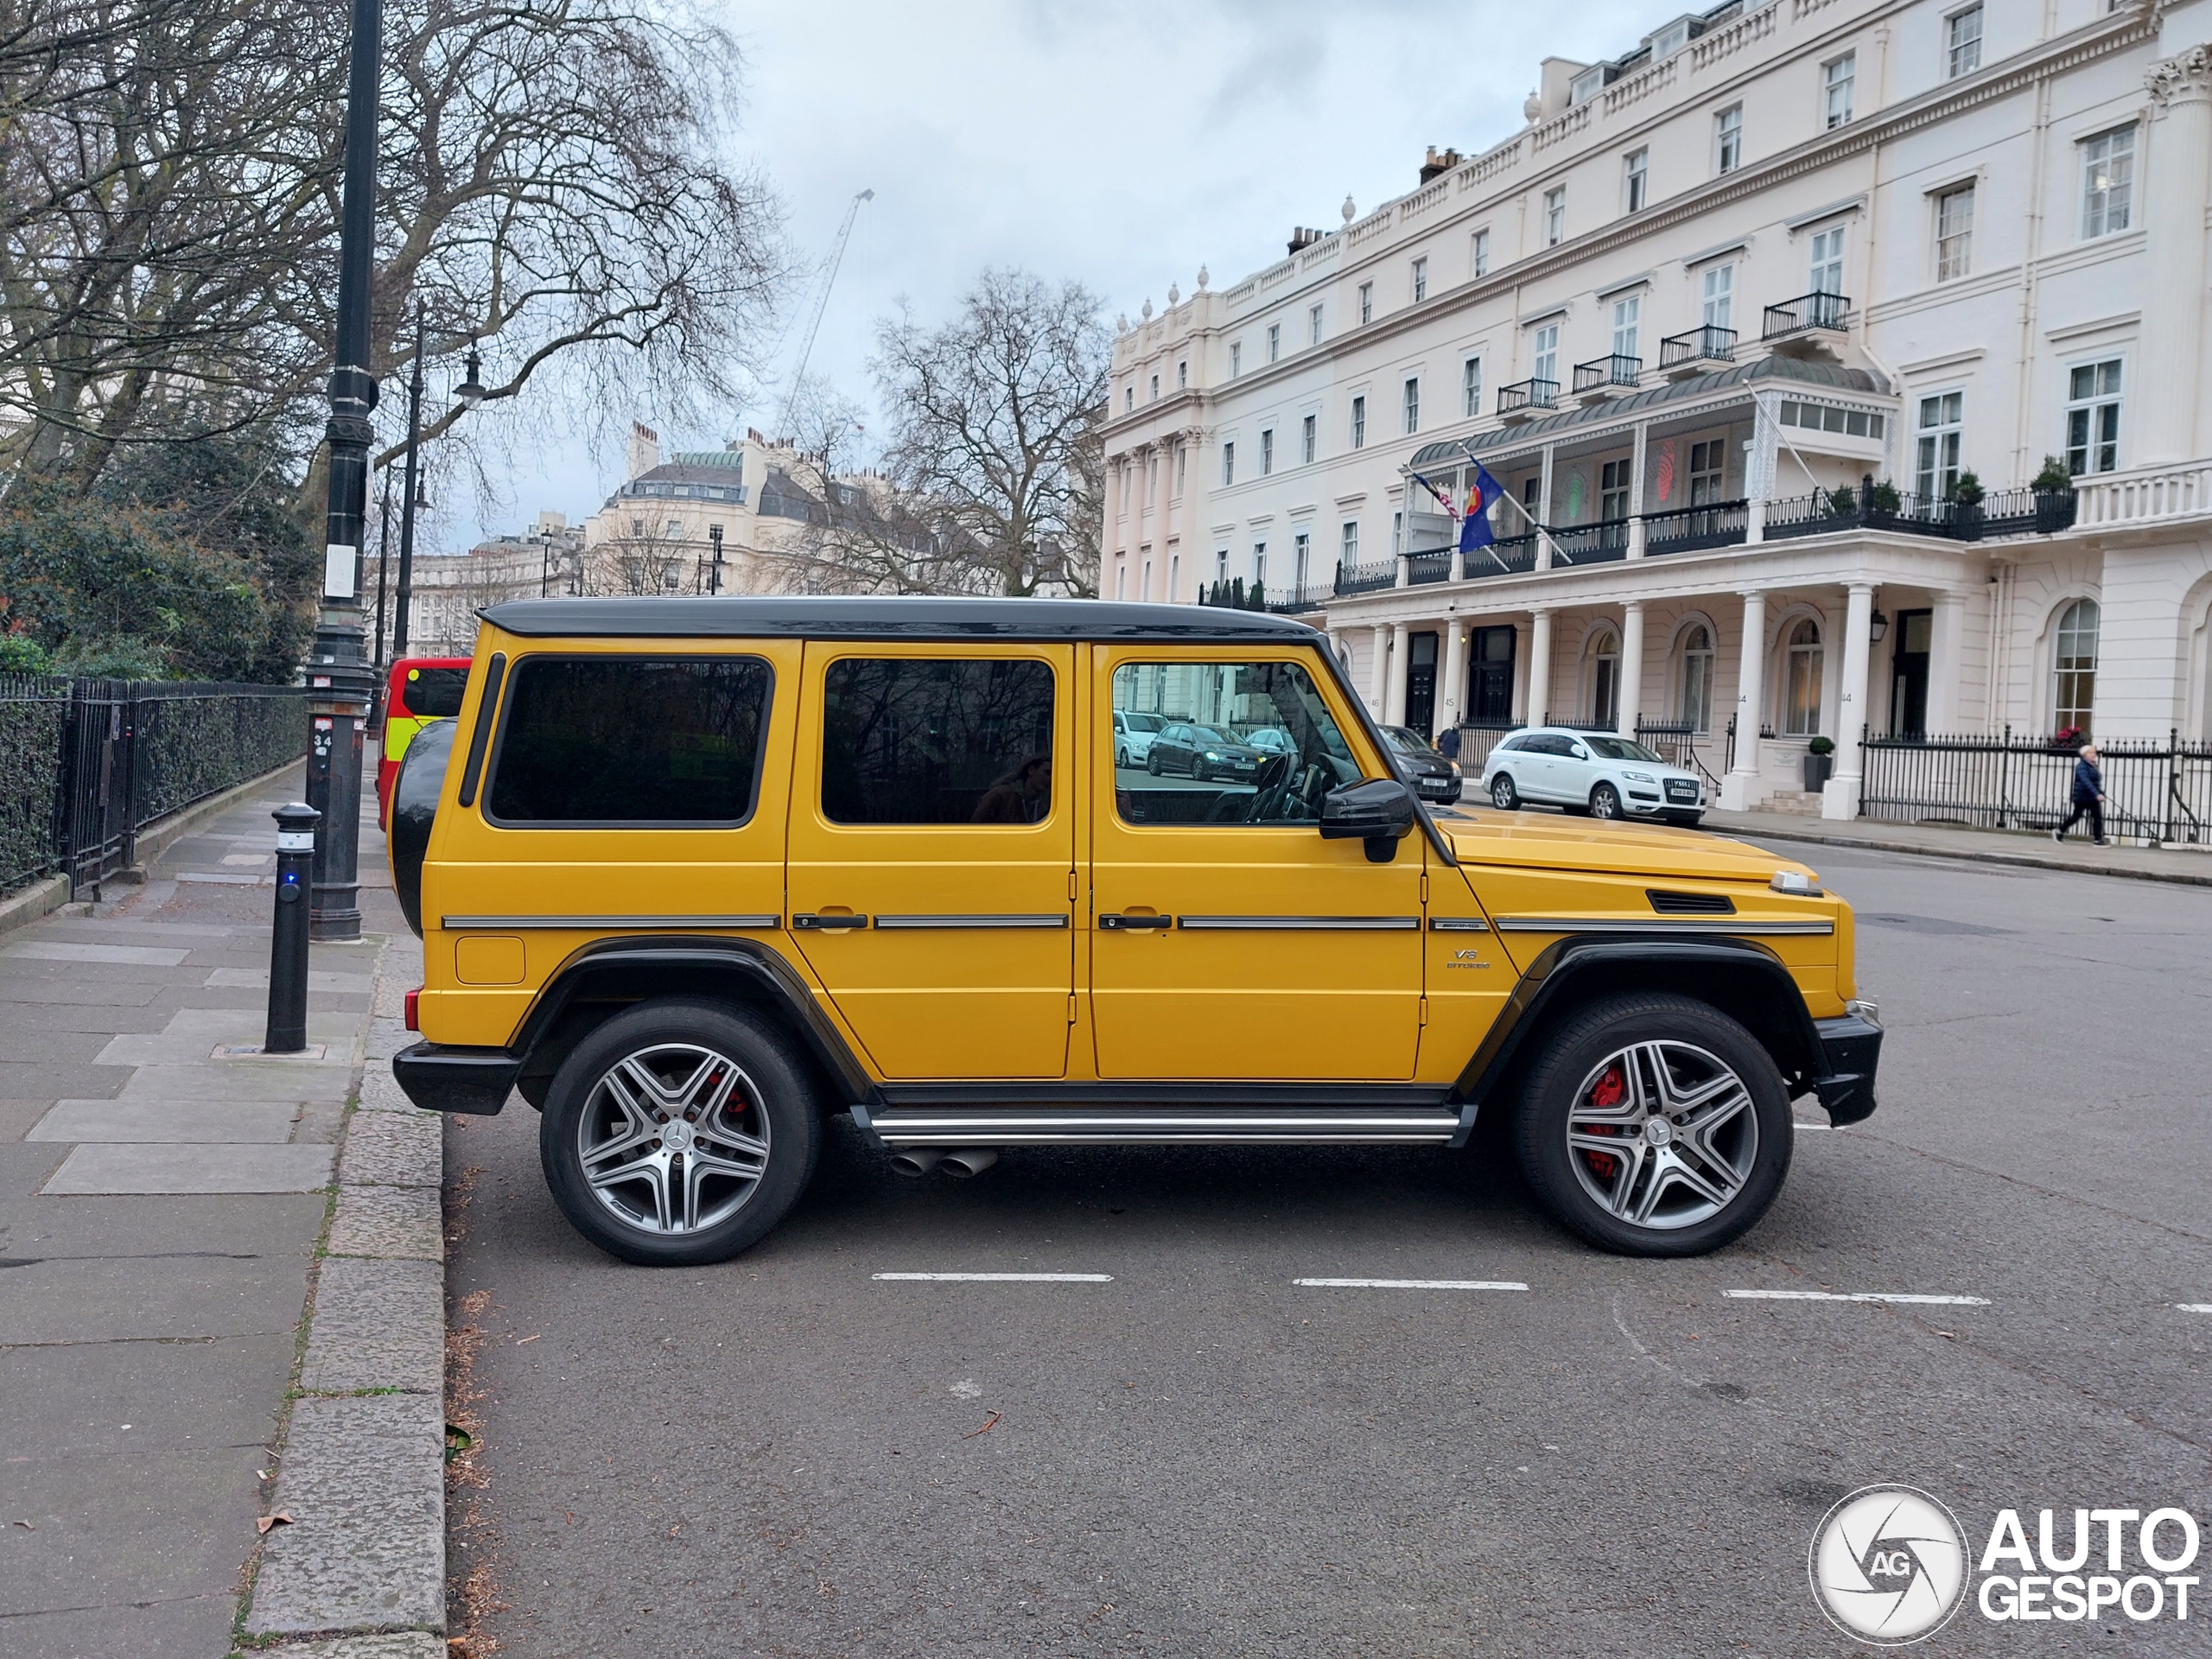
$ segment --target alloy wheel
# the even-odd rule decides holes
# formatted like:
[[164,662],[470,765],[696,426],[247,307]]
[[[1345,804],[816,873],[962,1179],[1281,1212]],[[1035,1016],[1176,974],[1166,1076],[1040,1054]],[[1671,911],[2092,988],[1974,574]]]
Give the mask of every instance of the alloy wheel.
[[1719,1213],[1735,1200],[1752,1175],[1758,1152],[1758,1117],[1751,1091],[1732,1067],[1707,1050],[1681,1041],[1652,1040],[1620,1048],[1594,1066],[1578,1089],[1566,1121],[1569,1161],[1583,1191],[1614,1218],[1640,1228],[1669,1230],[1693,1226]]
[[1492,780],[1491,794],[1494,805],[1500,810],[1513,810],[1518,806],[1517,791],[1510,776],[1502,772]]
[[1600,784],[1592,793],[1590,808],[1592,816],[1602,820],[1617,819],[1622,816],[1621,803],[1618,793],[1611,785]]
[[733,1060],[712,1049],[689,1043],[664,1043],[639,1049],[618,1059],[596,1082],[576,1124],[577,1149],[585,1179],[597,1204],[626,1228],[663,1237],[702,1232],[727,1220],[753,1197],[767,1166],[770,1151],[767,1112],[753,1081]]

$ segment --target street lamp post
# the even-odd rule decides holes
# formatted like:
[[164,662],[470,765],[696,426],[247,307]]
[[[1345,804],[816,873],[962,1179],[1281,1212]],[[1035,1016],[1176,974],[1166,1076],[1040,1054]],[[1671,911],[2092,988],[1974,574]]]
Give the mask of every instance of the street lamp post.
[[376,620],[372,663],[380,671],[385,663],[386,612],[386,575],[390,559],[390,543],[391,486],[391,470],[388,464],[384,470],[383,492],[379,517],[379,552]]
[[370,362],[381,26],[380,0],[352,0],[335,351],[330,385],[325,566],[317,626],[306,668],[310,725],[307,785],[308,804],[320,814],[311,880],[310,935],[319,940],[350,940],[360,937],[358,870],[363,726],[375,680],[365,653],[359,590],[369,458],[378,388]]
[[404,497],[393,653],[395,659],[404,655],[408,645],[412,592],[414,521],[419,497],[417,468],[421,404],[423,387],[424,323],[418,307],[415,350],[409,386],[408,426],[403,485]]

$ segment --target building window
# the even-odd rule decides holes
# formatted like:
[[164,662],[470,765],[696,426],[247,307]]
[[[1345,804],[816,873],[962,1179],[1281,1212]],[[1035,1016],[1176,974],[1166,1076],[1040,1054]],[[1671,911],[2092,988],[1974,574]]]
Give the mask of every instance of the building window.
[[1294,594],[1303,592],[1307,587],[1310,578],[1310,535],[1301,531],[1294,537]]
[[1403,524],[1404,514],[1402,510],[1393,512],[1391,535],[1391,555],[1393,558],[1402,556],[1403,550]]
[[1708,267],[1703,273],[1701,321],[1706,327],[1725,329],[1732,328],[1732,291],[1733,267],[1731,263]]
[[1853,118],[1855,77],[1855,53],[1847,54],[1823,66],[1823,100],[1825,129],[1832,130],[1847,124]]
[[1301,460],[1303,464],[1311,465],[1316,459],[1318,416],[1307,413],[1301,420]]
[[1266,334],[1267,352],[1267,361],[1270,364],[1279,361],[1281,346],[1281,324],[1273,322],[1268,327]]
[[1546,246],[1557,246],[1565,238],[1565,185],[1560,185],[1545,192],[1543,198],[1543,207]]
[[1603,463],[1601,472],[1599,519],[1602,522],[1617,522],[1626,519],[1630,514],[1630,498],[1632,460],[1624,458]]
[[1264,585],[1266,572],[1266,544],[1264,541],[1253,543],[1253,557],[1254,585],[1255,591]]
[[1742,110],[1740,105],[1734,105],[1718,113],[1715,118],[1715,170],[1717,174],[1726,174],[1736,169],[1740,163],[1742,153]]
[[1535,380],[1556,384],[1559,325],[1552,322],[1536,329],[1532,337],[1532,376]]
[[2104,473],[2117,470],[2117,441],[2120,421],[2122,361],[2113,359],[2096,363],[2075,365],[2070,372],[2067,411],[2067,464],[2069,474]]
[[1612,353],[1616,357],[1631,359],[1639,359],[1640,310],[1641,295],[1630,295],[1616,300],[1612,307]]
[[1978,3],[1950,15],[1945,21],[1946,76],[1953,79],[1972,73],[1980,67],[1983,29],[1983,6]]
[[1308,318],[1309,327],[1309,345],[1318,345],[1323,338],[1324,307],[1318,303],[1310,307]]
[[2054,649],[2054,731],[2074,728],[2086,734],[2091,728],[2098,653],[2101,613],[2096,601],[2081,598],[2069,605],[2060,618]]
[[1274,448],[1274,435],[1272,429],[1263,429],[1261,433],[1260,472],[1262,478],[1272,474]]
[[1809,280],[1811,291],[1817,293],[1840,294],[1842,290],[1845,227],[1840,226],[1815,232],[1810,238]]
[[1115,597],[1118,601],[1126,598],[1126,582],[1127,569],[1126,560],[1116,560],[1115,573]]
[[1222,447],[1223,484],[1226,486],[1233,485],[1235,478],[1235,445],[1233,442],[1224,442]]
[[1471,276],[1478,278],[1487,275],[1490,263],[1490,233],[1486,228],[1473,232],[1471,239]]
[[1360,283],[1357,292],[1359,321],[1363,325],[1371,321],[1373,312],[1373,285],[1372,281]]
[[1481,362],[1479,357],[1470,357],[1463,361],[1463,416],[1473,417],[1480,414],[1481,381]]
[[1184,493],[1188,453],[1188,443],[1179,442],[1174,447],[1174,460],[1173,492],[1179,497]]
[[1351,410],[1350,448],[1354,450],[1363,449],[1364,445],[1367,400],[1364,394],[1352,397]]
[[1408,435],[1419,432],[1420,415],[1420,380],[1415,377],[1406,379],[1403,385],[1403,430]]
[[1414,302],[1419,303],[1426,300],[1427,293],[1427,261],[1426,257],[1415,258],[1412,263],[1412,296]]
[[2126,230],[2131,224],[2133,164],[2137,129],[2132,125],[2090,138],[2081,145],[2083,169],[2082,237],[2088,238]]
[[1710,733],[1713,708],[1714,653],[1711,632],[1702,625],[1692,626],[1683,639],[1679,718],[1696,734]]
[[1187,359],[1179,360],[1177,370],[1177,386],[1179,391],[1186,389],[1188,385],[1188,365]]
[[1237,378],[1241,373],[1242,342],[1232,342],[1230,348],[1230,372],[1232,378]]
[[1157,499],[1160,461],[1159,455],[1155,452],[1147,459],[1147,502],[1148,505]]
[[1590,720],[1592,726],[1609,729],[1618,728],[1619,680],[1619,636],[1609,626],[1603,626],[1592,637],[1589,653],[1592,664]]
[[1963,392],[1952,391],[1922,397],[1919,401],[1916,461],[1916,490],[1921,497],[1931,499],[1948,497],[1955,486],[1960,471]]
[[1170,554],[1167,588],[1162,598],[1168,602],[1175,602],[1179,597],[1179,555]]
[[1135,389],[1133,384],[1124,387],[1125,399],[1125,412],[1134,411],[1134,397]]
[[1344,521],[1341,527],[1339,563],[1341,569],[1349,569],[1356,567],[1358,562],[1359,544],[1359,524],[1356,521]]
[[1158,401],[1160,392],[1160,377],[1155,372],[1149,377],[1148,401]]
[[1215,580],[1217,584],[1225,584],[1227,581],[1227,568],[1229,557],[1229,550],[1226,546],[1217,549],[1216,557],[1216,572]]
[[1975,186],[1968,184],[1942,193],[1936,200],[1936,278],[1939,282],[1958,279],[1970,272]]
[[1799,620],[1791,629],[1786,651],[1784,684],[1784,729],[1787,735],[1808,736],[1819,734],[1823,658],[1818,624],[1808,618]]
[[1624,171],[1624,201],[1626,213],[1632,213],[1641,211],[1648,201],[1648,148],[1640,148],[1625,156]]
[[1151,579],[1153,561],[1147,556],[1142,563],[1141,575],[1140,600],[1148,602],[1151,599]]

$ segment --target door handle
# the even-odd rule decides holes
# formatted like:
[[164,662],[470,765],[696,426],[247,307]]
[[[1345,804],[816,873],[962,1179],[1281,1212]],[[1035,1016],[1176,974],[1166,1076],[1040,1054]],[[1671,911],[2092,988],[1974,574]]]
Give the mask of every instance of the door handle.
[[1173,926],[1173,917],[1167,915],[1138,915],[1109,913],[1098,917],[1097,925],[1100,929],[1107,931],[1133,931],[1150,929],[1168,929]]
[[866,914],[838,914],[795,913],[791,918],[791,925],[794,931],[823,931],[838,929],[867,929],[870,921]]

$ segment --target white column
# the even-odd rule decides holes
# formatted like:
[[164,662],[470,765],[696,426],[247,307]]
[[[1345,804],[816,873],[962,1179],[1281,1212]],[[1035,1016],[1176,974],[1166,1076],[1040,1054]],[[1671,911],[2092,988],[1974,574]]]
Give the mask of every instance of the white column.
[[1630,491],[1629,494],[1630,518],[1625,557],[1631,560],[1644,558],[1646,550],[1646,533],[1643,515],[1644,511],[1648,423],[1640,423],[1634,428]]
[[2206,288],[2205,204],[2212,191],[2212,47],[2197,45],[2152,66],[2145,80],[2158,116],[2148,126],[2146,153],[2138,162],[2145,187],[2142,208],[2145,239],[2139,362],[2127,416],[2133,424],[2132,466],[2166,465],[2194,458],[2200,453],[2195,429],[2202,356],[2202,317]]
[[1871,584],[1857,583],[1849,586],[1844,638],[1842,688],[1840,703],[1835,770],[1823,791],[1822,817],[1831,819],[1855,819],[1864,768],[1863,739],[1866,718],[1873,590]]
[[1767,794],[1759,777],[1759,734],[1763,694],[1762,678],[1765,648],[1765,594],[1754,591],[1743,594],[1743,626],[1735,709],[1736,733],[1734,763],[1721,785],[1720,804],[1725,810],[1746,810],[1758,804]]
[[1552,618],[1549,610],[1539,609],[1534,612],[1529,655],[1529,665],[1524,716],[1525,723],[1533,726],[1541,724],[1548,720],[1551,668]]
[[1377,626],[1371,629],[1373,653],[1370,666],[1367,700],[1370,712],[1379,719],[1382,713],[1389,663],[1389,632],[1388,626]]
[[[1548,524],[1552,516],[1552,499],[1554,469],[1554,447],[1547,444],[1541,451],[1541,467],[1537,504],[1533,515],[1538,524]],[[1535,533],[1535,569],[1543,571],[1552,569],[1552,549],[1549,538],[1539,528]]]
[[1390,663],[1385,690],[1385,709],[1382,723],[1389,725],[1403,725],[1405,718],[1409,648],[1410,624],[1401,623],[1394,626],[1390,632]]
[[1439,689],[1436,724],[1438,732],[1464,721],[1467,712],[1464,705],[1467,677],[1466,655],[1468,639],[1467,624],[1457,618],[1446,619],[1442,682]]
[[1948,735],[1957,733],[1963,681],[1966,596],[1955,591],[1939,590],[1933,595],[1926,725],[1928,734]]
[[1625,602],[1619,667],[1620,681],[1618,729],[1622,735],[1632,737],[1638,721],[1643,686],[1645,623],[1644,605],[1641,601]]

